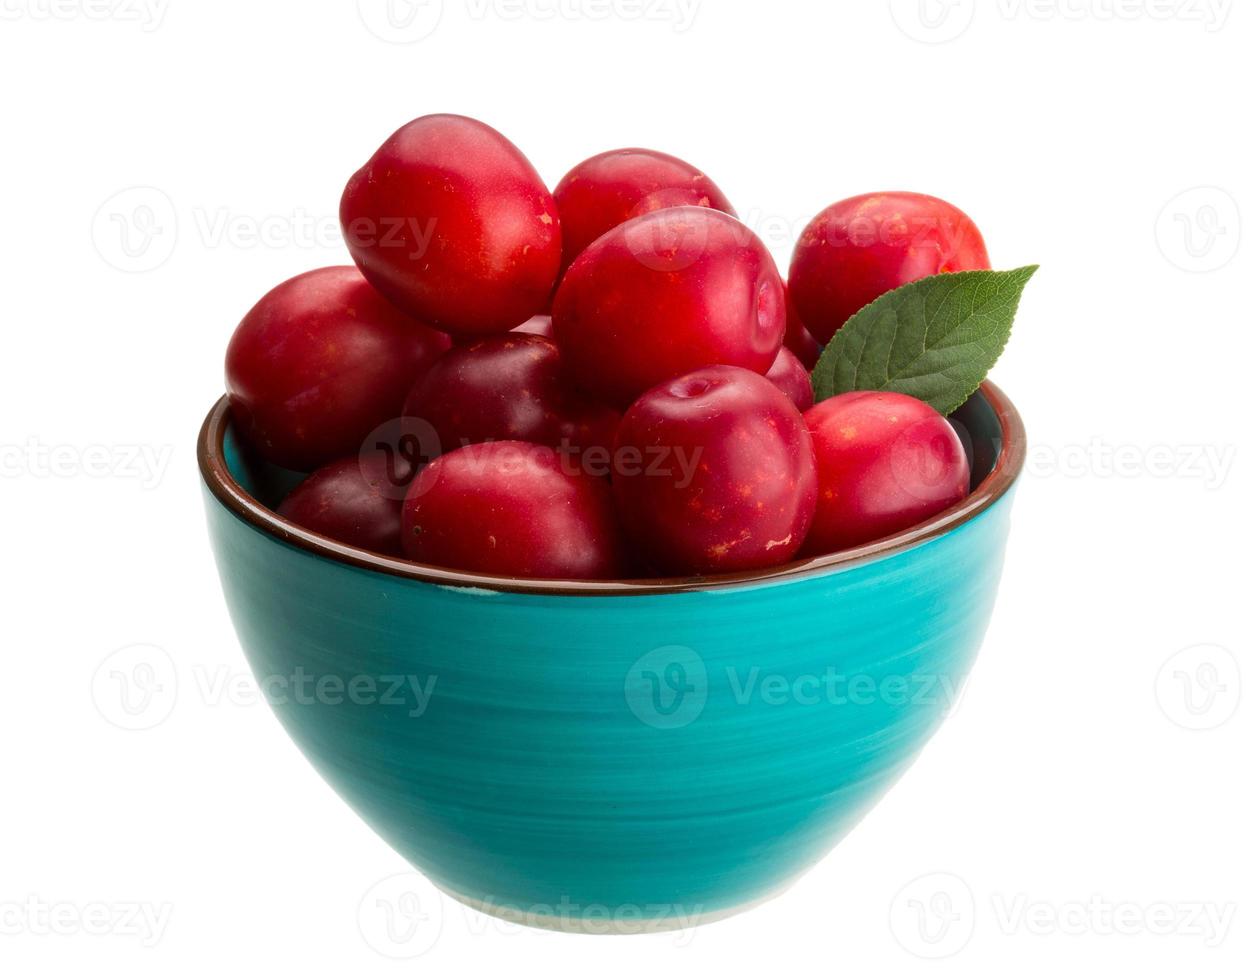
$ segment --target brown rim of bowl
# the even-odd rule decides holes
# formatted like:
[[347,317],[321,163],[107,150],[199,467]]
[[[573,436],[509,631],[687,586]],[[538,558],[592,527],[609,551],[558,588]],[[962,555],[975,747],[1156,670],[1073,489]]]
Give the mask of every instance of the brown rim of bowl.
[[1025,429],[1016,408],[998,387],[986,380],[980,389],[996,416],[1002,432],[1002,446],[992,470],[969,496],[929,520],[888,537],[828,555],[798,560],[761,570],[708,576],[610,580],[576,580],[521,578],[477,574],[398,559],[344,544],[296,525],[259,503],[240,486],[225,465],[223,442],[229,420],[228,399],[224,395],[208,413],[198,436],[197,457],[202,477],[211,492],[234,516],[283,542],[319,556],[383,574],[440,585],[514,593],[573,596],[622,596],[678,593],[757,585],[812,575],[871,561],[915,546],[942,535],[981,514],[1004,495],[1016,480],[1024,466],[1026,446]]

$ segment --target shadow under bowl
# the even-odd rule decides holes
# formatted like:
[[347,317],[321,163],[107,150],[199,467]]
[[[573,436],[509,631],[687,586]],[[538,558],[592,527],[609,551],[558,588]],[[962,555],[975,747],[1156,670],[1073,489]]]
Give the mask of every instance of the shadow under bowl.
[[554,929],[605,932],[681,928],[734,913],[780,890],[832,848],[908,766],[956,700],[989,621],[1000,576],[1012,495],[1026,453],[1022,421],[1004,394],[988,382],[952,417],[971,456],[974,490],[968,498],[922,525],[863,547],[753,573],[704,578],[598,582],[508,579],[419,565],[346,546],[285,521],[269,508],[300,477],[249,459],[233,436],[225,398],[207,416],[197,443],[210,535],[229,611],[254,673],[287,731],[326,780],[385,840],[447,893],[492,914]]

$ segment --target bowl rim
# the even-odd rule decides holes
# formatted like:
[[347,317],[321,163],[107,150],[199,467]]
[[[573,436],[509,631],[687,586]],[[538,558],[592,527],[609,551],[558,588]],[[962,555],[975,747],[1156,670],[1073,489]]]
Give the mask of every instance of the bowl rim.
[[238,519],[284,543],[330,560],[387,575],[436,585],[520,594],[574,596],[632,596],[699,592],[753,586],[815,576],[873,561],[911,548],[941,536],[971,521],[1005,495],[1023,470],[1026,452],[1026,431],[1017,409],[1000,388],[986,380],[979,389],[996,415],[1002,434],[1002,447],[990,472],[967,497],[926,521],[889,536],[856,547],[821,556],[802,559],[764,569],[707,576],[603,580],[544,579],[486,575],[408,561],[355,547],[302,528],[266,507],[245,491],[227,468],[223,443],[230,420],[228,396],[223,395],[208,412],[197,439],[197,459],[203,481],[215,498]]

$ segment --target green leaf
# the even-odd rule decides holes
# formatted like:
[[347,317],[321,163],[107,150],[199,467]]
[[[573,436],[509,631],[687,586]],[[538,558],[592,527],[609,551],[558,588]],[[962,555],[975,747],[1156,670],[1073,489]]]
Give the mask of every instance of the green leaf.
[[958,407],[976,390],[1005,348],[1023,288],[1039,266],[1032,265],[1010,271],[972,271],[935,275],[907,284],[879,297],[852,316],[829,343],[811,373],[816,401],[853,390],[879,390],[899,392],[924,400],[946,416]]

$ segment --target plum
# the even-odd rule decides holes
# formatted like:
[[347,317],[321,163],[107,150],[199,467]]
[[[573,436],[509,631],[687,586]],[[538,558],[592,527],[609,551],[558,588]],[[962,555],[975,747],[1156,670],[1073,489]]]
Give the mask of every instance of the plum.
[[785,295],[787,315],[784,342],[784,346],[791,350],[807,370],[812,370],[821,354],[823,348],[803,324],[796,310],[790,291],[785,288]]
[[813,390],[809,374],[797,356],[788,347],[783,347],[765,376],[790,398],[800,412],[804,412],[813,405]]
[[561,260],[561,235],[555,202],[534,168],[516,147],[494,129],[476,120],[456,115],[428,115],[412,121],[395,132],[349,180],[341,198],[340,217],[349,250],[365,277],[394,304],[446,331],[461,334],[504,333],[544,309],[554,287]]
[[347,544],[382,554],[404,557],[401,545],[401,509],[405,489],[412,476],[412,466],[392,453],[369,451],[329,463],[315,471],[290,492],[278,507],[278,513],[307,529]]
[[577,258],[561,282],[553,303],[553,326],[567,368],[577,383],[592,396],[624,408],[649,387],[702,367],[719,364],[745,368],[763,375],[769,369],[782,345],[786,317],[782,282],[773,261],[761,241],[734,217],[708,208],[680,207],[655,211],[621,224],[598,239]]
[[617,411],[593,402],[565,383],[558,346],[545,337],[509,332],[448,350],[424,373],[406,399],[403,416],[430,426],[438,445],[430,448],[446,452],[464,445],[495,440],[518,440],[548,445],[577,453],[595,445],[607,456],[619,418]]
[[687,205],[712,208],[733,215],[735,211],[720,189],[701,171],[679,158],[657,151],[639,148],[625,148],[602,153],[581,162],[565,175],[552,192],[560,214],[563,242],[563,271],[589,245],[607,231],[632,218],[660,209]]
[[624,528],[654,567],[668,574],[681,575],[741,571],[785,562],[799,551],[813,517],[817,488],[813,448],[801,414],[783,392],[761,375],[738,367],[716,366],[698,370],[661,384],[642,395],[626,413],[619,428],[614,455],[613,489]]
[[624,567],[623,546],[607,480],[569,469],[555,449],[518,441],[504,441],[467,446],[443,455],[424,468],[410,486],[402,511],[402,541],[406,554],[415,561],[466,571],[504,576],[580,579],[604,579],[618,576]]
[[317,269],[297,276],[272,289],[245,316],[231,337],[226,356],[226,384],[236,431],[258,454],[278,465],[303,472],[358,451],[365,437],[378,425],[397,415],[414,380],[451,344],[448,336],[402,313],[382,298],[353,266]]
[[805,422],[812,436],[818,475],[818,498],[814,521],[804,548],[807,554],[825,554],[882,538],[919,523],[957,503],[970,492],[970,466],[959,436],[948,420],[928,404],[910,396],[894,392],[853,391],[824,400],[805,413]]
[[790,294],[801,321],[818,342],[825,344],[852,315],[882,294],[915,280],[940,273],[990,269],[988,254],[980,231],[965,213],[942,199],[911,192],[885,192],[856,196],[828,206],[805,227],[794,250],[788,278]]

